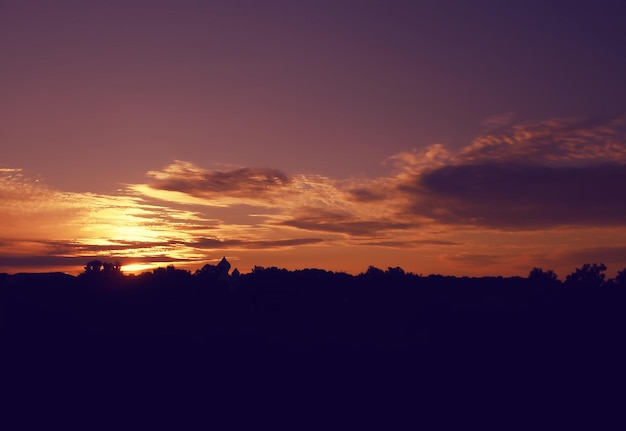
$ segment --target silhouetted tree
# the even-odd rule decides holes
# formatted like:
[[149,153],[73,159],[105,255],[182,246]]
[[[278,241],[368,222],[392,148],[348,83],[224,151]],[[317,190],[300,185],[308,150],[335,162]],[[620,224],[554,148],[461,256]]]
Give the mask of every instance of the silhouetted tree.
[[384,271],[381,269],[374,266],[369,266],[366,272],[365,273],[366,276],[371,277],[381,277],[384,275]]
[[194,275],[197,279],[205,281],[214,281],[218,279],[218,268],[214,265],[206,264],[200,269],[195,271]]
[[112,262],[108,262],[95,259],[88,262],[87,263],[84,268],[85,269],[84,273],[91,274],[101,273],[105,275],[121,274],[121,263],[118,261]]
[[174,265],[169,265],[165,268],[160,267],[153,270],[153,276],[159,280],[163,282],[174,282],[174,285],[178,285],[180,282],[187,281],[192,277],[190,271],[176,268]]
[[405,272],[402,268],[398,266],[399,267],[388,267],[387,271],[386,271],[388,275],[392,276],[401,277],[405,276]]
[[584,264],[582,268],[578,268],[572,273],[567,276],[566,280],[566,284],[570,286],[588,287],[590,288],[601,287],[605,285],[605,279],[606,275],[604,273],[608,267],[601,263],[594,263],[592,264]]
[[90,274],[95,273],[99,273],[102,269],[103,265],[102,261],[95,259],[97,260],[92,260],[88,262],[87,263],[84,268],[86,273]]
[[221,261],[216,265],[206,264],[199,270],[194,273],[194,277],[205,282],[212,282],[219,281],[223,282],[228,281],[229,277],[229,272],[231,265],[224,256]]
[[623,270],[619,272],[613,280],[613,284],[616,286],[622,287],[626,287],[626,268],[623,269]]
[[102,272],[104,276],[109,277],[116,277],[121,275],[121,265],[119,261],[117,261],[113,263],[109,262],[103,262],[102,265]]
[[545,285],[558,283],[558,278],[556,274],[553,270],[549,270],[545,271],[542,268],[534,267],[530,272],[528,276],[528,280],[534,283],[540,284],[541,285]]

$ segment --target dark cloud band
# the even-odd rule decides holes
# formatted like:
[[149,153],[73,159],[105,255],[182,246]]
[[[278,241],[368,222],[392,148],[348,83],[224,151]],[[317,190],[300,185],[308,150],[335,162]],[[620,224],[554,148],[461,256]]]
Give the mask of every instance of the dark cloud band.
[[599,224],[626,225],[626,165],[606,163],[583,166],[544,166],[507,163],[487,163],[443,167],[415,177],[410,181],[399,186],[399,190],[409,197],[408,212],[430,217],[442,223],[476,225],[499,228],[541,228],[566,225],[595,225]]

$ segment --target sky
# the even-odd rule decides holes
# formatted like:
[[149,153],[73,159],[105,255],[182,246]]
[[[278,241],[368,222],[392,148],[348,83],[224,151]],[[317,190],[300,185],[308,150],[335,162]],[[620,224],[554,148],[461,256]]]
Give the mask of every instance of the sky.
[[315,1],[201,1],[189,0],[63,1],[0,0],[0,272],[63,271],[76,275],[90,259],[121,260],[127,273],[168,265],[194,270],[225,257],[244,273],[256,265],[295,269],[312,267],[358,274],[371,265],[382,268],[399,266],[417,274],[471,275],[526,275],[534,266],[555,270],[561,279],[584,263],[604,262],[612,275],[626,266],[626,28],[626,5],[617,1]]

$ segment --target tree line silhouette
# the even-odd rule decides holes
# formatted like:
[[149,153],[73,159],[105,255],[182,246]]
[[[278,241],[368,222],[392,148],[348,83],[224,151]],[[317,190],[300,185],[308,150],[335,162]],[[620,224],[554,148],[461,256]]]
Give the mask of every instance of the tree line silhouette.
[[93,400],[106,398],[106,405],[144,407],[154,414],[154,406],[211,406],[211,412],[232,412],[231,420],[242,415],[233,406],[246,405],[247,414],[287,417],[298,412],[300,418],[327,418],[331,415],[373,421],[376,411],[387,411],[382,420],[388,427],[396,419],[436,429],[479,420],[483,427],[514,429],[553,429],[578,423],[602,429],[618,429],[625,385],[626,268],[610,280],[602,263],[584,264],[560,281],[553,271],[534,267],[526,277],[458,277],[414,274],[397,267],[382,269],[371,266],[359,275],[315,269],[292,270],[255,266],[248,274],[233,270],[225,258],[217,265],[206,265],[194,272],[170,266],[135,275],[124,274],[120,263],[91,260],[77,278],[63,273],[0,275],[0,338],[13,382],[7,385],[14,395],[32,396],[25,388],[37,386],[42,396],[53,397],[58,387],[69,388],[74,409],[93,410]]
[[[567,275],[564,284],[559,280],[557,274],[551,269],[546,270],[536,267],[532,269],[527,277],[528,281],[536,285],[552,285],[563,284],[570,287],[603,287],[626,286],[626,267],[613,278],[607,281],[605,272],[608,268],[602,263],[586,263],[581,268],[577,268],[571,273]],[[121,282],[123,276],[135,278],[134,274],[124,275],[122,271],[122,264],[118,261],[113,262],[101,261],[96,259],[88,262],[79,276],[92,282],[109,279]],[[432,275],[425,277],[411,273],[407,273],[400,267],[389,267],[385,270],[370,265],[367,270],[355,277],[365,283],[375,280],[379,282],[395,282],[419,279],[441,277],[440,275]],[[231,280],[236,280],[240,274],[237,268],[230,274],[231,264],[224,258],[216,265],[207,264],[193,273],[193,277],[208,282]],[[175,281],[171,278],[176,278],[180,281],[190,282],[191,271],[178,269],[174,265],[170,265],[165,268],[161,267],[155,269],[151,272],[146,271],[139,277],[169,278],[169,281]],[[271,274],[275,276],[288,274],[288,270],[275,267],[266,268],[255,265],[250,274],[258,275],[262,273]],[[294,270],[295,273],[323,273],[338,277],[345,281],[347,273],[336,273],[317,269]],[[484,283],[489,284],[493,277],[481,277]],[[447,280],[452,280],[456,277],[447,277]],[[4,278],[9,274],[0,274]],[[518,277],[511,277],[512,281]],[[461,279],[467,280],[468,276]]]

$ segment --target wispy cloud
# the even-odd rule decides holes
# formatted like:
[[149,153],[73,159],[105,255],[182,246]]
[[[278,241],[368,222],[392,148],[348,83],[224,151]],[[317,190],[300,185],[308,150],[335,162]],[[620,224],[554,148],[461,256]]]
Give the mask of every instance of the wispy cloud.
[[553,119],[531,124],[520,124],[501,128],[478,137],[455,157],[455,163],[485,163],[490,161],[497,162],[553,163],[600,162],[626,162],[626,116],[608,119]]
[[381,191],[377,191],[372,189],[362,188],[356,188],[347,190],[348,195],[356,202],[367,202],[365,203],[374,202],[378,202],[386,200],[389,197]]
[[[406,229],[410,224],[395,219],[394,210],[391,205],[375,205],[381,201],[390,199],[385,190],[373,189],[378,180],[359,181],[355,180],[339,181],[320,176],[308,175],[296,175],[288,177],[277,170],[261,168],[250,169],[238,168],[227,171],[212,171],[200,168],[188,162],[179,161],[161,171],[151,171],[149,176],[158,180],[147,185],[133,185],[132,190],[143,195],[179,204],[190,204],[208,207],[232,207],[246,205],[251,208],[274,209],[274,213],[265,215],[266,223],[261,223],[263,228],[289,227],[302,230],[361,236],[375,234],[381,231]],[[163,190],[177,194],[157,194]]]
[[509,112],[491,116],[482,121],[482,126],[487,130],[492,130],[501,128],[510,124],[516,115],[512,112]]
[[603,262],[607,264],[615,264],[619,265],[612,270],[620,270],[626,267],[626,245],[618,245],[614,246],[606,246],[584,247],[559,250],[547,256],[553,261],[562,261],[575,265],[580,265],[589,262]]
[[[96,259],[102,259],[101,255],[60,256],[56,255],[49,255],[10,256],[0,256],[0,267],[15,268],[26,271],[32,271],[33,268],[49,270],[53,270],[56,268],[82,268],[89,260]],[[165,263],[179,263],[191,260],[170,257],[166,256],[156,256],[144,255],[139,258],[135,257],[117,256],[113,255],[106,258],[117,261],[125,265],[131,264],[135,262],[164,264]]]
[[322,243],[324,240],[320,238],[300,238],[290,239],[268,240],[245,240],[239,239],[227,240],[223,240],[215,238],[199,238],[189,245],[199,249],[205,249],[209,250],[218,249],[261,249],[288,248],[303,245],[309,245]]
[[277,224],[283,226],[287,226],[303,230],[338,233],[356,237],[367,236],[374,236],[386,231],[399,230],[405,230],[415,225],[391,219],[368,219],[370,218],[359,219],[358,215],[349,213],[328,211],[323,211],[314,213],[306,212],[296,214],[289,219],[278,222]]
[[504,262],[514,259],[514,257],[510,256],[495,254],[489,254],[477,253],[464,252],[460,253],[446,253],[441,255],[441,260],[455,264],[460,264],[470,266],[491,266],[500,265]]
[[191,163],[182,161],[177,161],[160,171],[149,171],[147,175],[153,180],[149,186],[155,189],[178,192],[201,198],[219,198],[227,196],[236,198],[257,200],[262,199],[273,199],[275,194],[280,192],[288,187],[292,179],[277,169],[255,168],[241,168],[224,171],[216,170],[212,171],[200,168]]
[[383,247],[407,249],[413,248],[417,248],[425,246],[456,246],[461,244],[453,241],[443,240],[433,240],[383,240],[367,241],[358,243],[359,245],[366,246],[370,246]]

